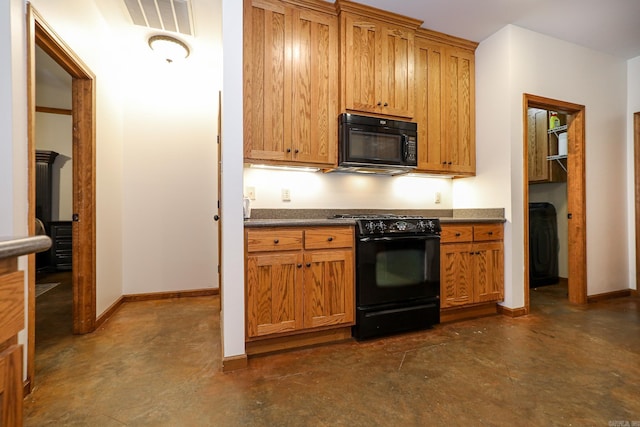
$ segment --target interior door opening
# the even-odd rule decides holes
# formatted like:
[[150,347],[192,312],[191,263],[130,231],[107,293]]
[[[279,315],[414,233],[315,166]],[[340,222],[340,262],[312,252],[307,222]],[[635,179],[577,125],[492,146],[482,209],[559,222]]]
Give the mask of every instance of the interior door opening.
[[532,296],[537,294],[538,298],[533,299],[532,302],[558,298],[568,299],[568,251],[567,162],[568,152],[567,123],[572,120],[570,115],[547,109],[529,107],[527,111],[528,157],[529,227],[529,255],[528,259],[529,267],[529,289]]
[[36,318],[35,345],[36,355],[56,351],[55,347],[64,337],[73,334],[73,294],[72,245],[73,188],[72,99],[72,77],[40,48],[36,46],[35,65],[36,86],[35,128],[36,170],[35,188],[36,196],[36,234],[46,234],[52,239],[52,247],[47,251],[36,254],[36,265],[35,304]]
[[[29,234],[34,235],[36,231],[36,150],[35,133],[36,111],[36,45],[71,76],[71,94],[72,194],[71,248],[72,316],[72,329],[75,334],[93,332],[96,324],[96,285],[95,174],[95,77],[91,71],[51,28],[31,4],[27,4],[27,82],[29,174],[28,195],[29,204],[28,217]],[[34,385],[35,373],[35,312],[36,300],[35,293],[36,265],[35,254],[28,257],[27,374],[25,385],[25,394],[29,394]]]
[[541,286],[556,285],[559,296],[581,305],[587,302],[586,263],[585,147],[584,128],[584,106],[537,96],[525,94],[523,104],[524,154],[524,241],[525,266],[524,289],[526,313],[530,312],[530,291]]

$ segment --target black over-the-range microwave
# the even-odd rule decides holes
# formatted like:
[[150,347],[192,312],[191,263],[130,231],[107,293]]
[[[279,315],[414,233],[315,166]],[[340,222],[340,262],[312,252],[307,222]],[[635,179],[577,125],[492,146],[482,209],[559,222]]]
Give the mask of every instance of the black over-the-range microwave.
[[394,120],[344,113],[339,116],[339,157],[338,170],[355,172],[376,173],[391,175],[406,173],[417,167],[417,124],[407,121]]

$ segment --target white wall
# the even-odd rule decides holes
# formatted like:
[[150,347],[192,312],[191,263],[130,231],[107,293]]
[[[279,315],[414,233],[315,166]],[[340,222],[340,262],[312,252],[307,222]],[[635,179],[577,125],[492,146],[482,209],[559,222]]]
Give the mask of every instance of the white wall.
[[[255,188],[256,199],[251,203],[252,208],[304,209],[452,209],[452,179],[405,176],[393,177],[338,173],[279,171],[250,168],[244,170],[244,188],[251,186]],[[281,192],[285,188],[290,190],[291,201],[282,201]],[[441,193],[441,204],[435,204],[435,192]]]
[[[124,3],[104,0],[87,1],[40,0],[33,2],[44,17],[96,75],[97,99],[97,260],[98,314],[110,306],[120,295],[216,287],[217,236],[213,221],[216,201],[216,172],[217,94],[220,87],[220,49],[204,49],[204,43],[220,47],[220,25],[210,25],[220,20],[220,2],[200,2],[193,15],[205,17],[209,25],[196,25],[199,39],[183,38],[191,48],[191,56],[182,63],[169,64],[154,57],[146,44],[152,30],[131,25]],[[104,17],[108,17],[113,33],[106,25]]]
[[[477,138],[478,156],[509,152],[509,162],[493,162],[494,174],[502,173],[511,177],[511,195],[506,201],[507,218],[512,222],[511,242],[505,241],[505,253],[513,252],[513,259],[506,258],[505,306],[514,308],[524,306],[523,213],[523,92],[579,104],[586,105],[587,261],[588,295],[629,288],[626,171],[624,159],[626,155],[626,64],[624,60],[555,39],[514,26],[508,26],[480,44],[476,54],[476,84]],[[473,185],[479,200],[486,199],[493,200],[504,184],[487,182],[480,176],[464,185]],[[460,207],[458,184],[454,182],[454,208]],[[550,47],[561,54],[549,59]],[[495,114],[496,104],[501,104],[503,114]]]
[[95,3],[81,0],[33,0],[32,3],[51,27],[89,68],[95,74],[96,100],[96,244],[97,261],[96,294],[97,315],[99,315],[122,295],[122,173],[122,93],[120,83],[125,68],[120,61],[119,52],[115,50],[112,44],[112,35]]
[[139,27],[123,28],[119,35],[125,60],[131,72],[122,82],[124,93],[124,184],[124,280],[123,293],[130,294],[210,288],[217,287],[217,230],[213,217],[217,208],[217,128],[218,94],[221,87],[220,48],[211,51],[204,46],[221,46],[219,2],[198,2],[194,14],[207,18],[210,26],[196,25],[198,39],[183,37],[192,50],[187,60],[169,64],[156,58],[146,44],[150,31]]
[[245,354],[244,275],[244,239],[242,214],[243,156],[243,119],[242,108],[243,104],[242,57],[241,53],[243,45],[242,20],[243,12],[242,3],[235,0],[221,0],[224,19],[222,27],[223,33],[223,79],[222,102],[222,197],[221,214],[223,227],[221,239],[223,247],[221,257],[222,278],[221,295],[221,321],[223,357],[231,357]]
[[636,229],[635,218],[635,211],[634,160],[634,113],[640,112],[640,57],[637,57],[627,62],[627,78],[628,82],[627,91],[627,151],[626,158],[628,190],[627,192],[628,220],[628,233],[630,237],[628,246],[629,256],[629,287],[638,290],[638,285],[635,280],[636,276],[636,261],[635,238]]

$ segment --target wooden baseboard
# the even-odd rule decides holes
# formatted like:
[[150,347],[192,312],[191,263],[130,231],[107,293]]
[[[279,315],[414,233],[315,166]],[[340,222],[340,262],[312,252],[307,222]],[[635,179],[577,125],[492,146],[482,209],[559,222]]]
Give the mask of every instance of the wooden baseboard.
[[525,307],[515,308],[510,308],[500,305],[497,306],[498,313],[506,316],[515,318],[516,317],[520,317],[528,314],[526,309]]
[[97,329],[108,319],[126,302],[133,302],[157,300],[165,299],[195,297],[219,295],[219,288],[213,288],[211,289],[207,289],[183,291],[160,292],[154,293],[123,295],[117,300],[102,314],[96,319],[95,329]]
[[273,353],[293,349],[334,342],[344,341],[352,338],[351,333],[351,326],[341,328],[318,331],[295,335],[285,336],[254,341],[247,341],[245,352],[251,356],[255,355]]
[[209,288],[207,289],[180,291],[159,292],[138,294],[129,294],[123,295],[124,302],[130,302],[145,301],[166,299],[210,296],[219,295],[219,288]]
[[632,289],[626,289],[624,290],[615,291],[592,295],[587,297],[587,302],[590,303],[611,299],[624,297],[628,297],[632,295]]
[[119,309],[124,302],[124,297],[122,296],[117,300],[106,310],[96,319],[95,326],[95,331],[108,319]]
[[636,297],[640,296],[640,292],[636,289],[632,289],[631,291],[631,295],[632,297]]
[[224,357],[222,363],[222,371],[225,373],[247,368],[248,364],[248,358],[246,354],[242,355],[228,357]]
[[28,379],[24,380],[23,387],[23,398],[27,396],[31,393],[32,389],[31,388],[31,380],[30,378],[26,378]]
[[440,323],[445,323],[492,315],[498,314],[497,303],[493,302],[489,303],[479,304],[467,307],[460,307],[441,309],[440,314]]

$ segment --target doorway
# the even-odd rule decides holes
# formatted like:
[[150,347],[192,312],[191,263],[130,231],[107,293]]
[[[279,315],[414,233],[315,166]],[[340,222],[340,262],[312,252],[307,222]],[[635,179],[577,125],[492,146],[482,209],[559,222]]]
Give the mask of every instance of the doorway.
[[[95,328],[96,318],[96,296],[95,277],[96,273],[95,240],[95,96],[94,75],[58,36],[32,6],[27,4],[27,79],[29,174],[28,192],[29,206],[28,217],[29,231],[31,235],[35,234],[36,224],[36,182],[35,117],[36,112],[35,97],[35,54],[36,45],[66,71],[72,77],[72,106],[71,110],[72,122],[72,220],[71,224],[72,260],[71,276],[73,297],[72,308],[72,329],[75,334],[91,333]],[[28,285],[29,289],[28,306],[27,371],[27,380],[25,386],[25,394],[30,393],[34,385],[35,367],[35,284],[36,268],[35,255],[30,255],[28,262]]]
[[[529,232],[530,218],[529,213],[530,199],[538,197],[535,190],[530,194],[529,180],[540,182],[545,179],[549,183],[566,181],[566,190],[559,189],[566,192],[566,267],[568,300],[572,303],[583,304],[587,303],[586,262],[586,226],[585,141],[584,106],[528,94],[524,94],[523,106],[524,150],[524,224],[524,252],[525,258],[524,291],[526,312],[530,313],[530,242],[532,237]],[[551,151],[543,153],[542,161],[535,162],[541,155],[530,147],[535,137],[531,133],[536,131],[535,126],[537,121],[544,135],[543,139],[548,143],[546,150],[551,146]],[[566,153],[561,145],[566,143]],[[551,118],[554,126],[549,126]],[[563,171],[566,175],[561,179]],[[561,132],[566,134],[560,137]],[[547,139],[548,134],[553,136]]]

